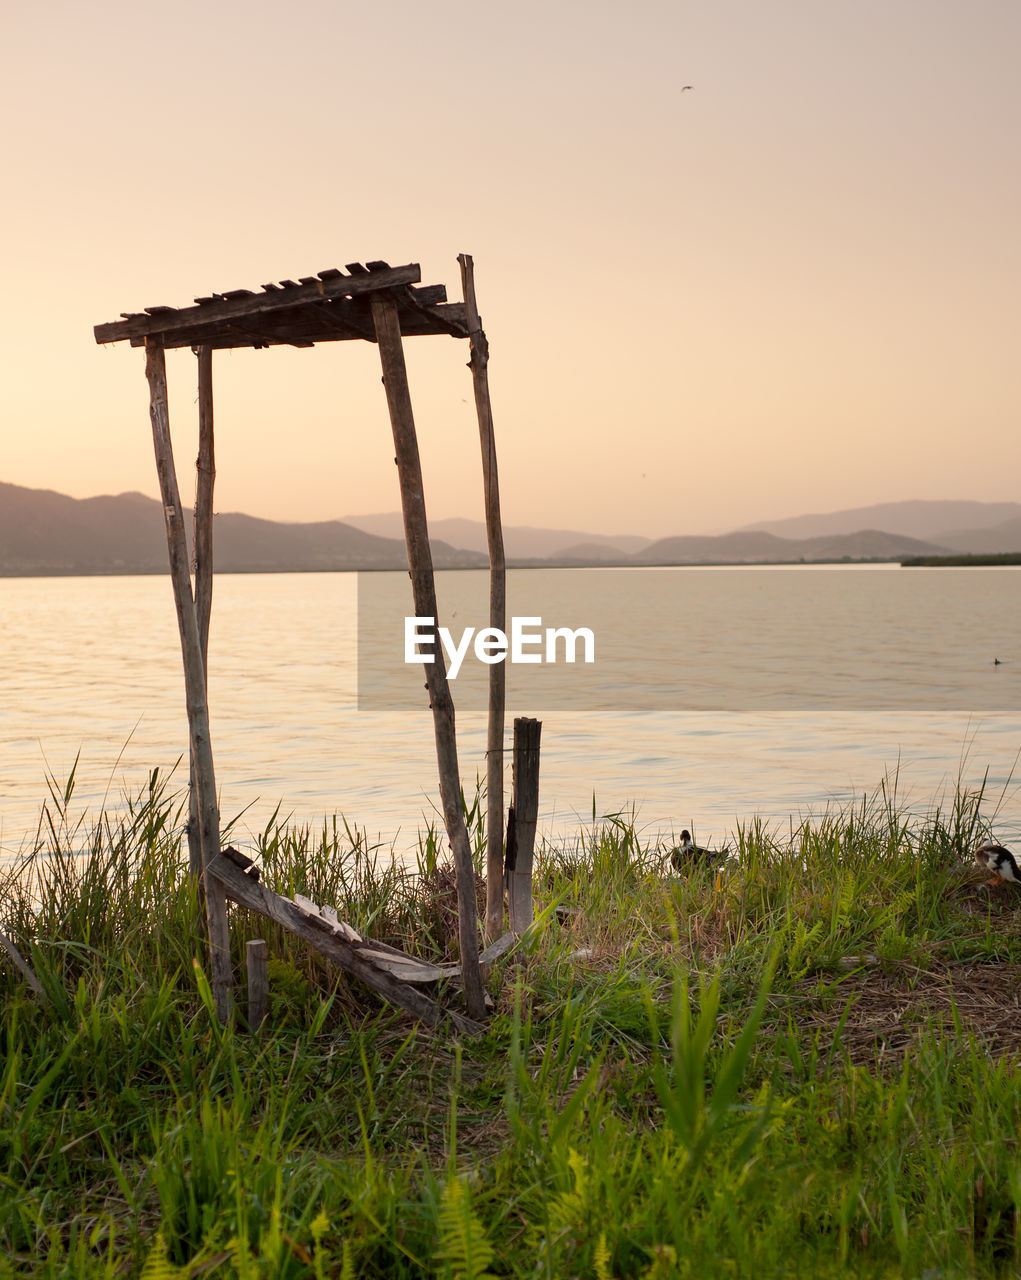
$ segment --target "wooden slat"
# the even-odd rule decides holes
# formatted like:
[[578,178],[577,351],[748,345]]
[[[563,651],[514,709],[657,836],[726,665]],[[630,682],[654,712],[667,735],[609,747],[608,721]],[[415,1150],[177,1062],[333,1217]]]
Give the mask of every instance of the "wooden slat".
[[[407,292],[418,304],[431,307],[446,302],[447,298],[446,286],[442,284],[429,286],[407,287]],[[398,297],[399,303],[402,298]]]
[[97,343],[121,341],[132,337],[174,333],[196,325],[203,326],[222,320],[234,320],[267,313],[323,297],[340,297],[370,293],[379,289],[417,283],[422,279],[418,263],[360,276],[349,276],[327,281],[315,280],[313,284],[298,285],[275,294],[262,293],[206,305],[173,310],[156,318],[148,316],[95,326],[94,332]]
[[238,868],[251,874],[258,880],[259,871],[252,859],[233,846],[229,845],[221,848],[221,854],[235,864]]
[[480,955],[480,963],[488,964],[505,954],[518,942],[518,936],[511,931],[504,934],[484,950]]
[[366,266],[369,272],[376,272],[390,269],[387,262],[380,260],[366,262]]
[[345,264],[345,269],[352,275],[360,275],[367,274],[367,268],[362,264],[358,262]]
[[[460,338],[469,336],[466,324],[459,324],[448,319],[436,308],[427,304],[419,295],[425,291],[414,291],[407,289],[396,294],[399,304],[403,308],[401,318],[402,333],[409,333],[409,328],[406,322],[406,311],[409,310],[430,323],[436,331]],[[498,667],[504,664],[493,664]]]
[[308,314],[315,317],[317,323],[326,327],[332,334],[339,338],[360,338],[375,342],[375,335],[371,325],[371,321],[367,316],[361,323],[355,320],[341,309],[329,303],[320,305],[308,304]]
[[[248,345],[252,343],[263,344],[265,339],[260,329],[256,326],[248,324],[243,324],[237,321],[227,321],[224,327],[229,331],[233,331],[249,340]],[[314,345],[313,341],[295,334],[291,334],[280,339],[284,343],[300,347],[310,347]]]

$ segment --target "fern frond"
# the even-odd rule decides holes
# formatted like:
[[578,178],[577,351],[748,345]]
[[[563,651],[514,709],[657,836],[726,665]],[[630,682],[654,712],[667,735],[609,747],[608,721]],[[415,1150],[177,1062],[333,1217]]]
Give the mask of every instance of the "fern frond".
[[607,1244],[605,1232],[600,1232],[593,1254],[593,1263],[597,1280],[612,1280],[611,1261],[611,1254]]
[[178,1266],[169,1260],[166,1244],[161,1234],[157,1233],[156,1238],[143,1266],[139,1280],[189,1280],[191,1273],[191,1266]]
[[488,1240],[484,1226],[473,1210],[469,1193],[462,1179],[455,1175],[448,1178],[442,1193],[439,1214],[439,1239],[437,1247],[437,1258],[450,1280],[496,1280],[487,1270],[495,1252]]

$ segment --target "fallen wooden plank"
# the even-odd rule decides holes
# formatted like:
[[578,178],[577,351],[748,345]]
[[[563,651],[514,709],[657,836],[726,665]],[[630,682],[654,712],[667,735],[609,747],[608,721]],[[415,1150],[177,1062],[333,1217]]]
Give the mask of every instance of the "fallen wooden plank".
[[480,963],[489,963],[506,953],[518,941],[518,937],[512,930],[505,933],[482,952],[479,957]]
[[[357,947],[334,931],[328,921],[309,914],[296,904],[254,881],[226,858],[219,854],[207,867],[206,874],[215,878],[234,902],[247,907],[277,922],[385,998],[414,1015],[430,1026],[438,1026],[446,1012],[439,1004],[412,985],[403,982],[361,955]],[[479,1024],[452,1014],[452,1020],[461,1030],[482,1029]]]
[[445,978],[461,975],[460,966],[439,966],[399,953],[395,954],[376,948],[370,944],[358,948],[360,956],[370,959],[372,963],[406,982],[419,983],[435,982]]

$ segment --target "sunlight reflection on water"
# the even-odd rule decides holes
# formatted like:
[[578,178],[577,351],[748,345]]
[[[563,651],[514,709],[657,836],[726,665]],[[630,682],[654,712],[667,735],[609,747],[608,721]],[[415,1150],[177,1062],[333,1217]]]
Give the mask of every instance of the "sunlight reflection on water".
[[[1021,745],[1021,712],[1012,693],[999,710],[862,710],[844,706],[823,710],[549,710],[518,698],[509,711],[543,718],[541,829],[547,836],[573,838],[596,804],[598,814],[636,807],[639,824],[652,836],[689,827],[710,841],[757,815],[776,824],[875,787],[899,765],[898,794],[909,804],[927,808],[959,778],[976,788],[988,768],[987,796],[1000,795]],[[388,842],[410,848],[424,817],[437,819],[434,746],[427,705],[408,711],[356,711],[356,582],[353,574],[223,575],[216,580],[210,656],[211,725],[224,818],[244,812],[240,831],[259,831],[279,802],[282,814],[318,824],[326,813],[340,812]],[[0,708],[0,849],[15,851],[36,828],[48,768],[62,785],[80,749],[74,804],[93,813],[141,789],[151,768],[170,769],[187,748],[183,685],[169,578],[0,579],[0,639],[3,643],[5,692]],[[971,570],[913,575],[909,589],[949,617],[994,616],[1019,635],[1017,576]],[[753,604],[759,627],[790,609],[790,591],[803,592],[797,573],[763,570],[717,573],[711,589],[737,618]],[[458,719],[461,770],[469,795],[484,771],[485,717],[462,710]],[[977,678],[1016,680],[1012,639],[997,640],[1004,665],[993,672],[986,636],[976,651]],[[874,653],[903,646],[901,620],[884,604],[869,635]],[[994,829],[1007,842],[1021,837],[1019,788],[1010,785]],[[649,613],[643,644],[673,644],[677,616],[665,607]],[[855,598],[870,589],[887,602],[897,569],[855,575]],[[700,571],[674,570],[662,572],[659,596]],[[441,575],[441,593],[480,575]],[[903,680],[920,679],[919,666],[908,661],[901,670]],[[817,571],[820,584],[852,570]],[[182,763],[174,776],[183,788],[187,771]],[[748,646],[737,631],[727,643]],[[779,672],[795,682],[803,671]]]

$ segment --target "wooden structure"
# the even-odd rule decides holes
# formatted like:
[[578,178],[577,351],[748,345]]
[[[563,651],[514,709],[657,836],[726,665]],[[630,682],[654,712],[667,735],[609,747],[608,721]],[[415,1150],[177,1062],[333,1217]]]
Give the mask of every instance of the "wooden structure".
[[[396,453],[415,615],[438,617],[417,439],[402,344],[407,335],[445,335],[468,340],[482,452],[485,505],[491,564],[490,625],[505,631],[505,571],[494,435],[488,384],[488,345],[477,309],[471,256],[459,256],[463,302],[448,302],[444,285],[421,287],[419,265],[391,267],[385,262],[354,263],[307,277],[200,297],[188,308],[150,307],[94,329],[97,343],[126,341],[145,348],[151,419],[183,658],[190,739],[192,805],[189,827],[191,867],[204,887],[213,991],[221,1020],[229,1018],[232,998],[227,897],[234,898],[294,928],[301,908],[270,910],[263,888],[254,897],[244,872],[222,857],[206,694],[206,666],[212,587],[212,499],[214,474],[212,351],[222,348],[310,347],[324,341],[367,340],[378,345]],[[484,1014],[471,848],[462,812],[453,705],[442,657],[425,668],[436,743],[442,810],[456,868],[462,977],[469,1019],[479,1020]],[[191,347],[198,357],[199,447],[194,537],[195,587],[192,592],[184,519],[170,438],[165,349]],[[503,812],[504,663],[490,665],[487,783],[488,796],[486,929],[492,940],[503,927]],[[333,959],[380,989],[379,983],[347,943],[332,941]]]
[[[308,945],[394,1003],[430,1025],[437,1025],[445,1015],[460,1030],[470,1033],[482,1030],[479,1022],[443,1007],[421,988],[442,980],[463,977],[463,965],[437,966],[411,956],[384,943],[364,938],[330,906],[320,906],[298,893],[290,900],[262,885],[253,861],[229,845],[212,862],[206,871],[231,901],[260,913],[304,940]],[[249,1023],[255,1031],[269,1004],[265,975],[264,943],[249,942],[247,957],[249,964]],[[483,964],[505,953],[517,938],[511,931],[500,938],[478,958]]]

